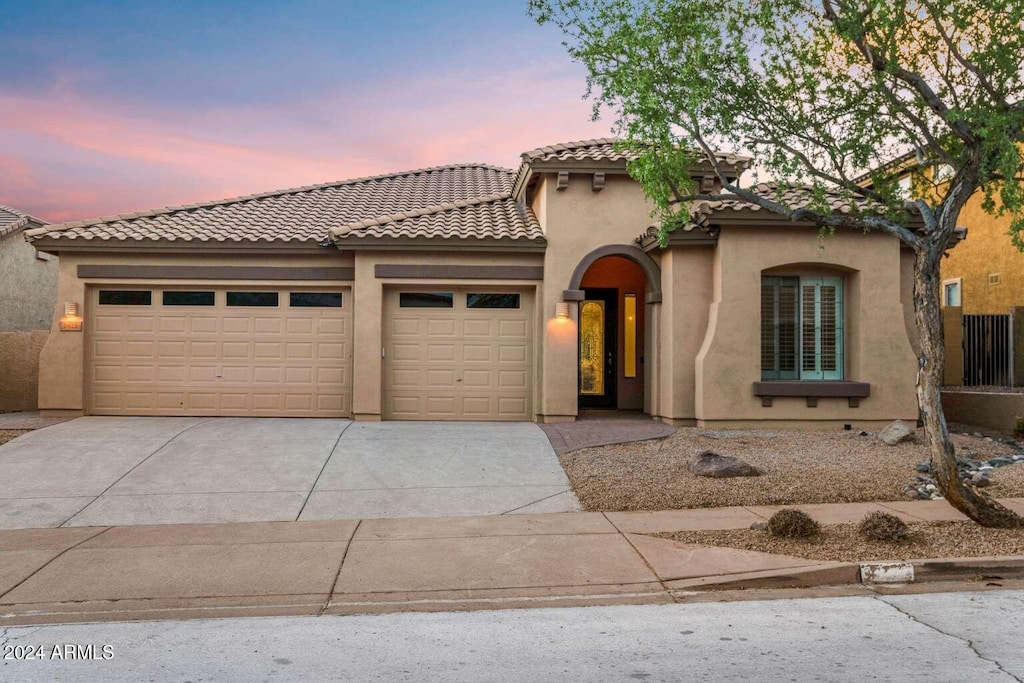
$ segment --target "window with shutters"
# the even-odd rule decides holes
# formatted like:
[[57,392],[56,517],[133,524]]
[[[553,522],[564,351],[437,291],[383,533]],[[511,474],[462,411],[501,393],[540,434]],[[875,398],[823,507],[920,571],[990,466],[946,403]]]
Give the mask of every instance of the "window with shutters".
[[844,337],[843,294],[843,281],[841,277],[816,277],[763,277],[761,295],[761,363],[763,380],[843,380],[843,341]]

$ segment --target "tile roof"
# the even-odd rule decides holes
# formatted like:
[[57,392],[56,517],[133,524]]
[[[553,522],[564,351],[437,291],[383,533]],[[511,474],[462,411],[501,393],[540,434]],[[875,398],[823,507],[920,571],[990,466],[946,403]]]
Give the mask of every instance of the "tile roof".
[[37,223],[44,226],[47,222],[31,216],[20,211],[4,205],[0,205],[0,238],[28,227],[32,223]]
[[[767,183],[761,183],[749,188],[754,193],[793,209],[808,207],[814,199],[810,187],[804,186],[785,186]],[[696,201],[691,208],[691,216],[709,216],[715,213],[729,211],[739,212],[744,211],[771,213],[759,205],[736,197],[713,201]],[[825,198],[833,212],[844,214],[850,213],[854,206],[849,200],[833,193]]]
[[445,203],[437,206],[398,213],[373,219],[354,222],[331,230],[331,239],[337,242],[349,241],[367,238],[419,238],[442,239],[500,239],[544,241],[544,235],[533,211],[515,200],[506,192],[477,198]]
[[[681,229],[686,232],[705,228],[712,218],[728,220],[728,213],[759,212],[781,219],[781,215],[773,213],[759,205],[736,197],[712,201],[704,200],[691,203],[690,211],[690,222]],[[749,188],[752,192],[793,209],[804,208],[812,203],[813,196],[811,187],[793,185],[787,186],[769,183],[761,183]],[[844,214],[850,213],[854,205],[851,200],[836,194],[828,194],[825,198],[833,213]],[[641,242],[657,234],[659,226],[653,225],[635,241]],[[966,231],[958,227],[953,239],[963,239],[966,235]],[[862,205],[880,208],[877,204],[863,200]],[[914,221],[912,212],[912,223],[921,223],[920,219]],[[914,208],[911,203],[908,208]]]
[[[576,161],[615,162],[625,161],[638,157],[637,153],[628,149],[617,150],[616,145],[624,141],[616,138],[599,138],[587,140],[559,143],[523,152],[521,156],[523,163],[545,163],[565,161],[571,162]],[[730,153],[716,152],[716,157],[721,161],[731,164],[748,164],[751,158]]]
[[[470,236],[481,230],[492,229],[490,237],[519,238],[520,233],[533,235],[532,229],[483,220],[486,209],[470,211],[476,218],[459,218],[455,229],[438,228],[440,220],[408,222],[414,213],[437,215],[457,214],[442,207],[469,201],[510,195],[513,176],[512,170],[481,164],[458,164],[295,188],[204,203],[67,223],[26,232],[30,239],[161,241],[223,243],[258,242],[323,242],[331,230],[379,219],[392,226],[388,230],[418,229],[423,237],[441,233],[446,237],[455,237],[463,231]],[[426,222],[435,225],[434,232],[422,230]],[[525,223],[536,225],[535,219],[522,219]]]
[[615,138],[600,138],[587,140],[559,143],[523,152],[520,157],[526,163],[568,161],[624,161],[636,157],[636,154],[627,150],[617,151],[614,146],[620,141]]

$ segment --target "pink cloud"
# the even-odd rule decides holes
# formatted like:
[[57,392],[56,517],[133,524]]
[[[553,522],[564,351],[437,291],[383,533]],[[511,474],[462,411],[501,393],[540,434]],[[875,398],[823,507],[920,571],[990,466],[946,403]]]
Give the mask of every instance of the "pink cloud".
[[0,95],[0,149],[6,135],[19,145],[19,154],[0,157],[0,199],[53,220],[64,220],[185,203],[452,162],[477,161],[515,167],[520,152],[545,144],[609,134],[607,124],[589,122],[590,104],[579,99],[583,77],[575,71],[552,75],[539,66],[496,75],[480,83],[459,72],[409,84],[379,82],[360,90],[323,91],[316,99],[263,108],[228,107],[181,113],[85,97],[66,84],[41,97]]

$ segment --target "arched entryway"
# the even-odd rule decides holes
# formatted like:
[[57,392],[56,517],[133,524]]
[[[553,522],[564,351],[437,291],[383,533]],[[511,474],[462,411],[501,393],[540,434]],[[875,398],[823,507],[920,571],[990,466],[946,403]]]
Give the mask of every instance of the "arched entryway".
[[652,305],[661,302],[661,280],[658,265],[643,251],[631,245],[609,245],[595,250],[583,258],[575,269],[567,289],[563,292],[564,300],[578,303],[578,408],[651,412],[651,382],[655,339],[654,328],[658,307]]

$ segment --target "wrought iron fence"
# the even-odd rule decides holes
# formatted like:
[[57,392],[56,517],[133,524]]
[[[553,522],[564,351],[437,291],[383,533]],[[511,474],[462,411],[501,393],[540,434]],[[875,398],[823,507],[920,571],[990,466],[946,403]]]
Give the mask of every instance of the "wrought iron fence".
[[964,372],[963,385],[968,386],[1014,386],[1013,351],[1014,345],[1012,316],[1008,314],[994,314],[992,315],[963,315],[963,346]]

